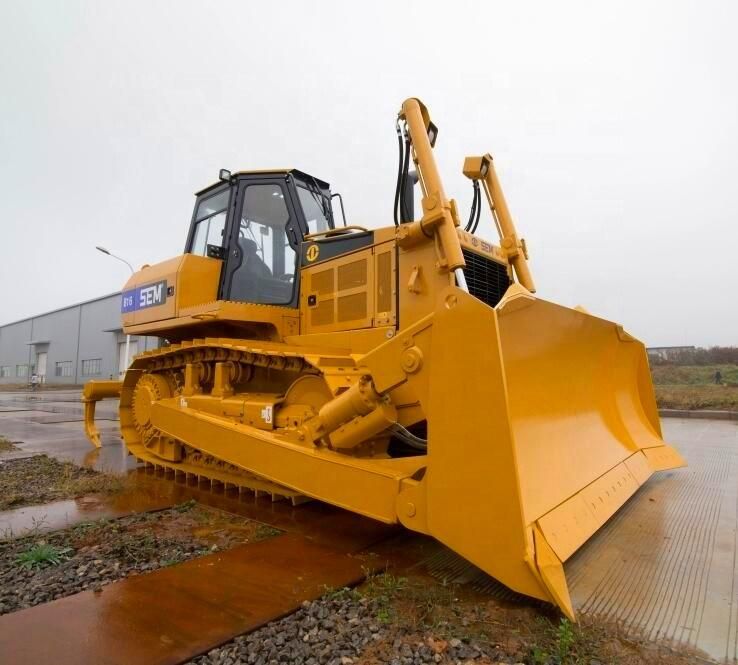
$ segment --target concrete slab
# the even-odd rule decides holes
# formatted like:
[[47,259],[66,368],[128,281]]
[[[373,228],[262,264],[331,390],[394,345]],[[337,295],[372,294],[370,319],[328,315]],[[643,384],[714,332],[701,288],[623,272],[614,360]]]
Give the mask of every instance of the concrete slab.
[[575,607],[583,614],[603,617],[647,638],[671,644],[677,649],[685,643],[707,654],[716,662],[738,664],[738,422],[670,418],[663,423],[665,439],[679,450],[689,462],[689,468],[655,474],[636,494],[565,566]]
[[45,453],[64,461],[69,461],[91,468],[117,473],[123,473],[135,467],[135,460],[128,455],[119,434],[117,418],[117,401],[102,401],[97,408],[97,422],[102,436],[103,448],[95,450],[85,438],[83,428],[83,406],[79,400],[79,390],[29,394],[15,393],[0,393],[0,409],[27,407],[22,411],[0,411],[0,435],[17,442],[17,446],[25,453]]

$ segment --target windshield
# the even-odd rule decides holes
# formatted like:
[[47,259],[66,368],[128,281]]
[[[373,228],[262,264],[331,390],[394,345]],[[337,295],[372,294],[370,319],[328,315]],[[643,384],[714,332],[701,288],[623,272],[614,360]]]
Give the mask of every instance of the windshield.
[[330,214],[330,199],[325,193],[316,186],[309,188],[298,183],[297,189],[301,205],[308,225],[309,233],[314,233],[327,230],[332,227],[327,218]]

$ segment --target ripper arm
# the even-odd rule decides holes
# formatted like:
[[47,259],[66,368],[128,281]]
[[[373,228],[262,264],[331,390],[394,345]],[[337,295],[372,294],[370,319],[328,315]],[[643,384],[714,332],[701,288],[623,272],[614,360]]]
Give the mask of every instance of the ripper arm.
[[97,449],[101,447],[100,433],[95,423],[95,414],[96,404],[99,400],[109,398],[119,398],[123,384],[121,381],[108,381],[104,380],[98,381],[93,380],[85,384],[82,395],[81,400],[84,404],[84,423],[86,436]]

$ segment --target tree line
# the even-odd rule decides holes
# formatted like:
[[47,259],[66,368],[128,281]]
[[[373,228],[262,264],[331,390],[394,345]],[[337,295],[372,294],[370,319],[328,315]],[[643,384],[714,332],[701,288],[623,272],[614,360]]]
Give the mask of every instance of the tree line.
[[726,347],[715,346],[707,348],[697,347],[691,349],[672,352],[666,359],[659,356],[653,356],[649,357],[649,362],[654,365],[716,365],[731,364],[738,365],[738,347]]

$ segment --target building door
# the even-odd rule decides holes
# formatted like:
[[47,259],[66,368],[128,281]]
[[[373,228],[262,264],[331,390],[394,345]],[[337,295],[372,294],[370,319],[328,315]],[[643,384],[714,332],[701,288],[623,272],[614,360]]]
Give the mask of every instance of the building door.
[[40,377],[40,381],[43,383],[45,380],[47,369],[47,352],[38,352],[36,359],[36,374]]
[[122,379],[131,361],[138,353],[138,340],[130,340],[128,364],[126,362],[126,342],[119,343],[119,378]]

